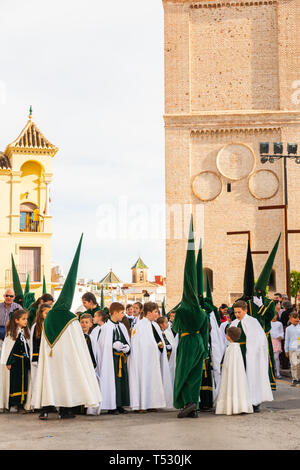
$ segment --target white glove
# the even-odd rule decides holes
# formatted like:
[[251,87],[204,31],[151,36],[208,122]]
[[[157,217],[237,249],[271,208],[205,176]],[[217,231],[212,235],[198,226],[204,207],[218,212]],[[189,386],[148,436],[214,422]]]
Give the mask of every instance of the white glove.
[[125,354],[127,354],[130,350],[130,346],[126,344],[123,344],[122,352]]
[[124,345],[119,341],[117,341],[113,343],[113,349],[119,352],[121,352]]
[[259,307],[261,307],[263,305],[262,298],[263,297],[258,297],[254,296],[253,298],[253,302]]

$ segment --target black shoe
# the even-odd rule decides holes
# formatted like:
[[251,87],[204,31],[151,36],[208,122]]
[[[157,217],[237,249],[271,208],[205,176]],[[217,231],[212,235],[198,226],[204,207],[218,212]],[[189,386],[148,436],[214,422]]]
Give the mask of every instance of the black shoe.
[[259,409],[260,405],[253,405],[253,411],[256,413],[260,412],[260,407]]
[[180,418],[184,418],[188,416],[189,414],[197,409],[197,407],[196,403],[190,403],[186,405],[185,406],[178,414],[177,417]]
[[73,414],[59,414],[59,418],[62,419],[71,419],[77,417]]
[[120,413],[118,409],[114,409],[116,410],[108,410],[108,414],[113,415],[119,415]]
[[39,419],[43,420],[47,420],[48,418],[48,413],[46,412],[42,412],[41,414],[40,412]]
[[126,414],[129,412],[122,407],[118,407],[117,409],[119,412],[119,414]]
[[298,382],[297,380],[292,380],[291,386],[296,386]]
[[192,418],[198,418],[199,416],[198,412],[196,411],[198,410],[195,410],[191,412],[187,417]]

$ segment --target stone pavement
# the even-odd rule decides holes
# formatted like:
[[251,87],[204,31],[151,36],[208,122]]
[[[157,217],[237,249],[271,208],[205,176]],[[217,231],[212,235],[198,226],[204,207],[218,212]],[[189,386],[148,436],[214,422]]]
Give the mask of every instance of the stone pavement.
[[261,412],[253,414],[232,416],[222,416],[211,413],[201,413],[199,419],[176,419],[177,411],[164,411],[139,415],[135,413],[124,415],[113,416],[105,414],[98,416],[78,416],[72,420],[58,420],[56,414],[51,414],[49,420],[45,422],[38,419],[38,413],[14,414],[5,413],[0,415],[0,450],[8,449],[13,450],[19,449],[36,450],[98,450],[102,449],[115,450],[145,450],[150,449],[161,450],[213,450],[218,449],[251,450],[300,449],[299,429],[300,413],[300,387],[291,387],[288,379],[278,380],[278,390],[274,394],[274,402],[263,403]]

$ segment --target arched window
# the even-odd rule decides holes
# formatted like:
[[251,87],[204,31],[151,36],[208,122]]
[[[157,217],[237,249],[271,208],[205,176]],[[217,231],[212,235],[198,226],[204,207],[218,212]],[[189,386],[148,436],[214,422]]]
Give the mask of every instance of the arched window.
[[203,271],[203,277],[204,289],[205,293],[207,291],[206,280],[207,276],[208,276],[210,287],[212,292],[214,287],[213,284],[213,271],[209,268],[204,268]]
[[276,273],[274,269],[272,269],[269,281],[269,290],[272,291],[276,291]]
[[25,231],[30,232],[37,231],[37,228],[35,223],[34,222],[34,212],[37,208],[36,204],[31,203],[27,202],[29,203],[22,203],[20,206],[20,231]]

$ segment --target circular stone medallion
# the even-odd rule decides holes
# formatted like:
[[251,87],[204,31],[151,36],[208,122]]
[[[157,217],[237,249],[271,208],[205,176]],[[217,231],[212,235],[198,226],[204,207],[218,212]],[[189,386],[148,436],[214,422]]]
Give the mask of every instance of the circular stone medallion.
[[195,196],[202,201],[210,201],[215,199],[221,193],[222,187],[222,183],[221,179],[218,174],[212,171],[209,170],[201,172],[193,178],[192,183],[192,189]]
[[219,171],[222,175],[228,179],[233,180],[240,180],[247,177],[253,171],[255,164],[255,156],[253,151],[250,147],[245,144],[236,143],[234,144],[228,144],[223,147],[218,153],[217,158],[217,167]]
[[257,199],[269,199],[275,196],[279,189],[279,180],[277,174],[271,170],[267,170],[261,169],[256,171],[253,175],[250,176],[248,184],[249,190],[252,195]]

